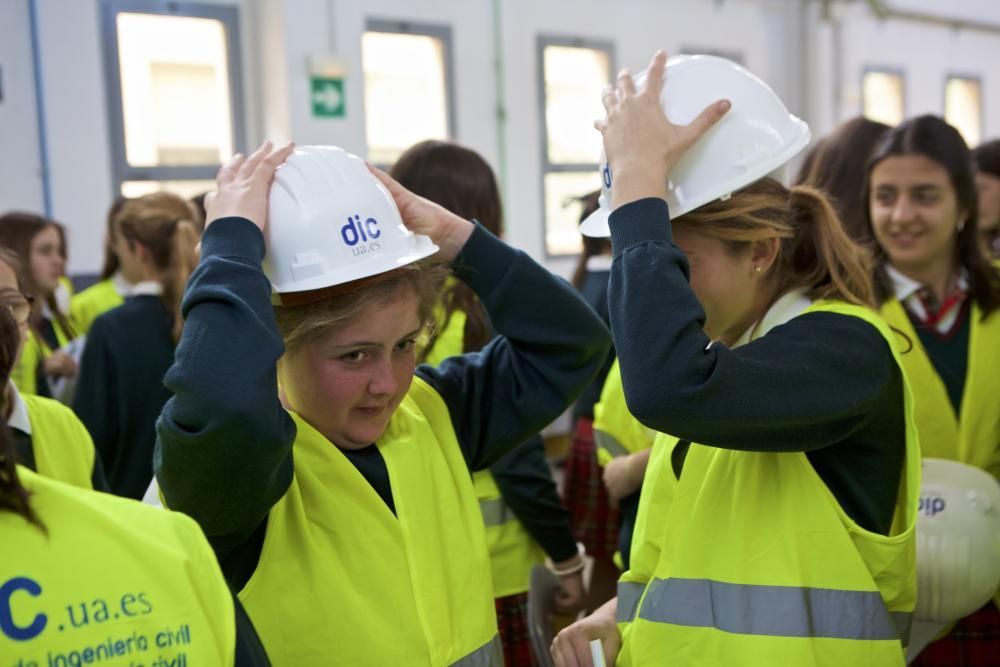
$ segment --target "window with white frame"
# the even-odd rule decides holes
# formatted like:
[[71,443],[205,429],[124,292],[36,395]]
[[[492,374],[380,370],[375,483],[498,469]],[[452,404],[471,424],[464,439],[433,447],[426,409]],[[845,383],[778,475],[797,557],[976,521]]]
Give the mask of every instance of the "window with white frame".
[[862,83],[862,113],[866,118],[893,126],[897,125],[905,119],[905,82],[903,73],[897,70],[871,68],[864,72]]
[[369,20],[362,38],[362,63],[364,76],[365,128],[369,161],[382,166],[389,166],[408,148],[418,142],[430,139],[447,139],[454,136],[454,117],[451,93],[451,32],[448,26],[415,25],[411,23],[380,20]]
[[111,126],[112,160],[116,187],[123,196],[131,197],[165,189],[188,197],[212,189],[219,165],[244,148],[239,57],[238,11],[235,7],[149,0],[102,0],[101,7]]
[[982,136],[982,84],[978,78],[966,76],[950,76],[946,78],[944,101],[944,117],[947,122],[959,130],[968,145],[973,148],[980,143]]
[[542,151],[545,252],[550,256],[577,254],[582,248],[578,225],[581,212],[579,197],[599,188],[598,162],[602,146],[600,134],[593,128],[593,122],[605,115],[600,96],[603,88],[612,80],[613,64],[613,46],[609,43],[578,39],[540,37],[538,41],[542,132],[543,142]]

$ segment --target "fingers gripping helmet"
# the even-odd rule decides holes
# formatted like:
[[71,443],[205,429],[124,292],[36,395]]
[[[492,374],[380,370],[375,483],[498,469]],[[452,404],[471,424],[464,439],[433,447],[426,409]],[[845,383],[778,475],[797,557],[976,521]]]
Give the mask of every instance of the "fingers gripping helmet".
[[[673,57],[667,61],[661,106],[672,123],[683,125],[690,123],[706,107],[724,96],[732,102],[732,108],[720,121],[694,144],[672,170],[667,189],[667,199],[672,219],[712,201],[722,198],[766,176],[772,176],[787,184],[785,165],[808,144],[811,136],[807,123],[789,113],[781,100],[765,82],[738,64],[721,57],[698,55]],[[602,184],[599,208],[580,225],[583,234],[596,237],[609,237],[608,218],[610,213],[612,173],[606,157],[602,154],[599,167]],[[646,71],[636,76],[636,87],[641,89],[646,77]]]

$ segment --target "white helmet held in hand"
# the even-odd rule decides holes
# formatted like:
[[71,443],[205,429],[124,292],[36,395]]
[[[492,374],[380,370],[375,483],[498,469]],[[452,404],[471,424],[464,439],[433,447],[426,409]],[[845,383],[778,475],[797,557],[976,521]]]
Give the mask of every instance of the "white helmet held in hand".
[[266,251],[264,269],[278,295],[323,289],[389,271],[433,255],[439,249],[428,237],[414,234],[405,227],[391,195],[368,169],[362,160],[338,147],[328,146],[305,146],[297,148],[277,171],[270,191],[268,221],[265,231]]
[[[782,101],[765,82],[736,63],[716,56],[695,55],[670,58],[667,63],[661,102],[665,115],[675,124],[685,125],[693,121],[704,108],[722,98],[730,99],[732,107],[719,122],[696,142],[672,170],[667,186],[667,199],[672,219],[712,201],[727,197],[733,192],[769,175],[787,184],[785,165],[810,142],[810,130],[806,123],[788,112]],[[599,208],[581,224],[582,234],[594,237],[609,237],[608,217],[610,213],[612,173],[606,158],[602,153],[600,165],[602,184]],[[641,90],[646,76],[645,71],[635,77],[637,89]]]

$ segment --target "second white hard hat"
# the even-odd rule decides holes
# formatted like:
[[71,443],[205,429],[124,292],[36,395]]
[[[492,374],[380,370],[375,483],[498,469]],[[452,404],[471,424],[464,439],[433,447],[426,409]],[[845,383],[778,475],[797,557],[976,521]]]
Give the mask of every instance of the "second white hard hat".
[[[695,55],[670,58],[667,63],[661,104],[666,115],[674,124],[689,124],[705,107],[722,98],[730,99],[732,106],[731,110],[690,149],[672,170],[667,187],[667,202],[673,219],[716,199],[723,198],[765,176],[772,176],[787,184],[785,165],[810,142],[810,130],[806,123],[789,112],[781,100],[765,82],[735,62],[715,56]],[[582,234],[595,237],[610,237],[608,223],[613,175],[603,152],[599,168],[602,182],[599,208],[581,224]],[[646,71],[635,77],[637,88],[641,89],[645,81]]]
[[362,160],[338,147],[328,146],[301,146],[277,170],[270,192],[268,222],[265,231],[266,252],[264,268],[276,293],[281,294],[318,290],[386,272],[433,255],[439,249],[428,237],[414,234],[405,227],[391,195],[367,168]]

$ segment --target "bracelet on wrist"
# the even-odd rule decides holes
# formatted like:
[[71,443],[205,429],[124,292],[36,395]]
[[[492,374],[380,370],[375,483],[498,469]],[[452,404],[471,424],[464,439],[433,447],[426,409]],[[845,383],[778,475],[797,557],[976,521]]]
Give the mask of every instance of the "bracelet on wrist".
[[575,563],[564,568],[559,568],[552,562],[550,558],[546,558],[546,565],[555,575],[560,577],[575,574],[582,571],[586,565],[586,559],[585,561],[586,551],[584,545],[578,541],[577,546],[577,556],[579,560]]

